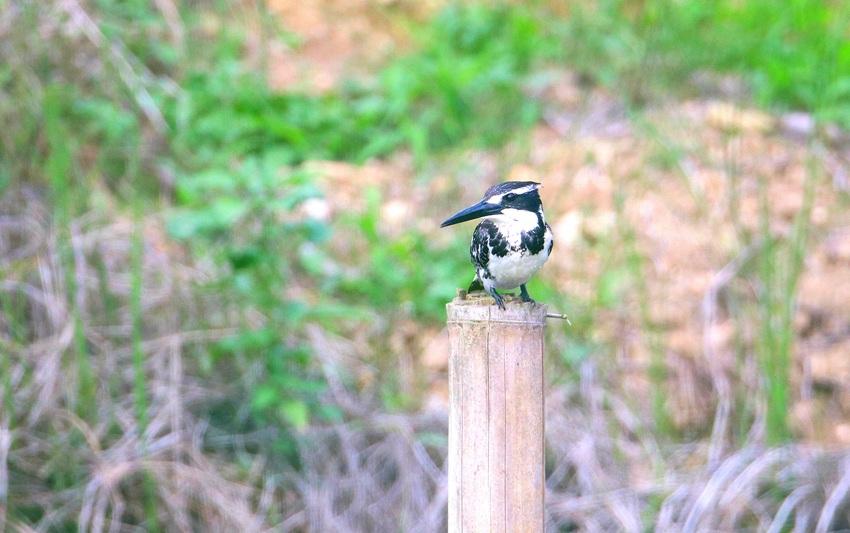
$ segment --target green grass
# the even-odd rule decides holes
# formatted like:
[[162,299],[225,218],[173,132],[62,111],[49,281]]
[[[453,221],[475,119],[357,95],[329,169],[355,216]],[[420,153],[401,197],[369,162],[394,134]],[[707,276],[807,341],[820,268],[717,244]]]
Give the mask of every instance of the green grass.
[[639,3],[626,0],[602,0],[589,7],[579,7],[562,28],[565,47],[564,58],[588,79],[615,89],[636,103],[687,87],[693,73],[702,71],[737,74],[747,82],[756,101],[771,108],[812,111],[819,119],[850,126],[850,109],[846,104],[850,91],[850,35],[846,21],[850,19],[850,3],[819,0],[793,0],[778,9],[775,2],[764,0],[704,2],[700,0],[651,0]]
[[17,355],[15,351],[26,343],[26,326],[21,319],[23,315],[21,302],[9,292],[4,292],[0,308],[8,337],[0,339],[0,372],[3,376],[3,391],[2,395],[3,413],[1,420],[12,426],[15,421],[15,409],[11,375],[12,361]]
[[766,416],[766,439],[771,444],[778,444],[791,438],[788,422],[791,392],[791,370],[795,332],[793,324],[797,298],[797,288],[802,272],[810,226],[810,220],[818,171],[815,161],[809,161],[802,209],[796,214],[790,237],[778,238],[773,234],[769,225],[770,213],[766,191],[767,184],[762,183],[761,218],[761,232],[762,246],[757,260],[759,316],[760,325],[756,350],[763,378],[764,398],[767,409]]
[[[142,201],[137,199],[133,207],[133,232],[131,240],[130,261],[131,286],[130,291],[131,335],[133,376],[133,398],[139,434],[145,435],[150,420],[148,388],[145,367],[145,354],[142,346],[144,321],[142,306],[143,276],[143,256]],[[142,477],[145,515],[146,521],[145,526],[148,531],[160,531],[157,515],[156,488],[156,481],[149,472],[143,472]]]
[[625,199],[622,194],[617,194],[615,198],[617,221],[617,238],[625,247],[625,256],[622,260],[623,274],[627,276],[637,302],[639,313],[640,329],[645,338],[646,346],[650,353],[648,373],[651,385],[651,407],[656,430],[661,435],[673,436],[673,426],[668,405],[668,371],[665,359],[665,348],[660,329],[653,320],[650,308],[652,296],[647,285],[646,267],[647,259],[639,250],[635,230],[624,217],[624,205]]
[[44,104],[45,126],[49,149],[45,171],[50,180],[55,210],[54,215],[57,223],[59,256],[64,268],[67,301],[73,326],[73,346],[78,384],[77,411],[84,418],[95,415],[96,385],[87,346],[79,301],[76,261],[72,242],[71,225],[75,204],[73,154],[69,131],[62,118],[63,102],[60,95],[62,90],[58,85],[48,88]]
[[555,52],[555,41],[545,33],[540,19],[519,8],[451,5],[420,32],[418,50],[389,62],[371,81],[345,84],[336,90],[322,95],[271,92],[262,77],[246,70],[236,61],[219,61],[211,70],[206,66],[186,76],[186,97],[168,102],[167,115],[175,131],[174,148],[193,165],[209,165],[222,156],[256,155],[271,150],[294,166],[308,159],[328,159],[361,162],[405,148],[412,150],[422,165],[431,153],[465,144],[496,147],[510,138],[518,128],[532,125],[538,115],[538,104],[525,96],[522,84],[534,65]]

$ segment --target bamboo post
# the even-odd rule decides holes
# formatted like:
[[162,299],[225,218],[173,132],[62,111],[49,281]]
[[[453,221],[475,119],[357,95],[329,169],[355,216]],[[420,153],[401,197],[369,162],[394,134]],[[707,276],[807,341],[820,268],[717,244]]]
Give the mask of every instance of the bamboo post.
[[500,310],[489,296],[467,296],[459,290],[458,295],[447,307],[450,347],[449,372],[448,533],[506,532],[539,533],[544,532],[544,419],[543,328],[547,314],[546,306],[521,302],[506,296],[507,310]]

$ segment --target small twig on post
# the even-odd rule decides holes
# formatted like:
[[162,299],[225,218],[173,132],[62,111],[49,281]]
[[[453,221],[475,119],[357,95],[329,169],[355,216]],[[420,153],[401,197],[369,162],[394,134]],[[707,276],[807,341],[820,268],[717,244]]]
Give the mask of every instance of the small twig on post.
[[552,312],[548,312],[547,314],[546,312],[546,318],[549,318],[566,320],[568,325],[572,326],[572,324],[566,314]]

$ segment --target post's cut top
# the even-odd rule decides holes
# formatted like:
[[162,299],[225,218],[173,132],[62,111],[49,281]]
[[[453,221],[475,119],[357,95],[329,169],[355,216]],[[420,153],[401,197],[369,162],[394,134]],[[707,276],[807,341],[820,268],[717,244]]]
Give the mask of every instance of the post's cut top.
[[474,293],[467,296],[462,290],[459,295],[446,305],[448,323],[467,322],[479,322],[506,323],[531,327],[542,327],[545,323],[547,312],[547,306],[542,304],[521,302],[521,298],[507,295],[505,297],[506,309],[502,311],[486,293]]

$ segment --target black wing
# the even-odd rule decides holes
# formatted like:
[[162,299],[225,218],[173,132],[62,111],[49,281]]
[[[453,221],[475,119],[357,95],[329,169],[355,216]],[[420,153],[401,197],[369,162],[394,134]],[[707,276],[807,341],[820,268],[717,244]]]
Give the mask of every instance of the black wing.
[[473,264],[477,269],[486,269],[489,262],[489,226],[496,227],[492,221],[485,220],[478,224],[474,231],[470,246],[470,257]]
[[508,253],[508,243],[505,237],[500,233],[496,224],[490,220],[484,220],[476,227],[470,248],[470,254],[473,264],[478,268],[487,269],[490,259],[492,255],[503,257]]
[[478,290],[485,290],[478,274],[482,273],[485,277],[489,277],[488,267],[490,255],[490,241],[491,227],[495,229],[495,224],[491,221],[485,220],[477,225],[473,234],[470,246],[470,257],[472,262],[476,269],[475,277],[469,287],[467,292],[472,292]]
[[549,225],[543,223],[542,217],[538,212],[538,224],[534,229],[528,232],[523,232],[521,236],[521,241],[523,246],[531,255],[535,255],[543,250],[545,241],[545,232]]
[[504,236],[500,234],[498,228],[494,222],[484,219],[475,229],[470,247],[470,256],[473,263],[477,269],[482,269],[487,273],[489,263],[491,256],[503,257],[508,253],[509,249],[508,243]]

